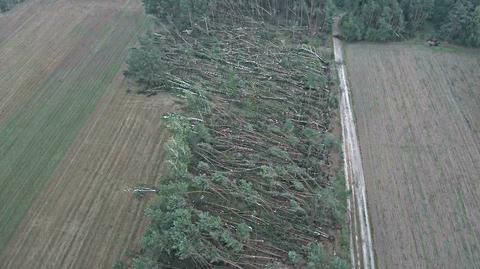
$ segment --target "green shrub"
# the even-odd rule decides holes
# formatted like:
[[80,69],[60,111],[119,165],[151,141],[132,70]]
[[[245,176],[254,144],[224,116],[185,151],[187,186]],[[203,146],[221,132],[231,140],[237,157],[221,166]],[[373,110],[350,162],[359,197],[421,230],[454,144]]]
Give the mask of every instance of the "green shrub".
[[305,249],[307,253],[307,261],[306,268],[309,269],[321,269],[325,268],[325,265],[327,261],[327,257],[324,249],[322,244],[320,243],[309,243],[305,248]]
[[345,260],[337,256],[336,256],[332,258],[329,264],[329,269],[346,269],[351,268],[348,262]]
[[296,251],[289,251],[288,254],[289,261],[294,265],[298,265],[299,261],[299,256]]
[[323,141],[324,146],[328,149],[334,149],[338,152],[341,152],[341,146],[338,138],[334,135],[330,133],[326,133],[324,136]]
[[128,70],[124,72],[125,76],[133,79],[140,84],[145,86],[148,88],[155,88],[165,84],[166,78],[162,75],[165,71],[165,65],[162,60],[162,56],[160,51],[156,49],[156,48],[151,37],[147,35],[140,40],[141,45],[139,48],[135,48],[131,50],[127,59]]

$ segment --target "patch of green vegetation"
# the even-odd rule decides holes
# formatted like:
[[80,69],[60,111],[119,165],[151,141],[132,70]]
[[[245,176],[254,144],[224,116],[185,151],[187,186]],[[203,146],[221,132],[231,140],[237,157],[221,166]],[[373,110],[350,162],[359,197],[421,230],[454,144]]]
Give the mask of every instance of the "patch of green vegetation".
[[458,51],[457,49],[453,47],[443,46],[437,46],[435,47],[431,47],[431,51],[432,50],[436,52],[444,52],[453,53]]

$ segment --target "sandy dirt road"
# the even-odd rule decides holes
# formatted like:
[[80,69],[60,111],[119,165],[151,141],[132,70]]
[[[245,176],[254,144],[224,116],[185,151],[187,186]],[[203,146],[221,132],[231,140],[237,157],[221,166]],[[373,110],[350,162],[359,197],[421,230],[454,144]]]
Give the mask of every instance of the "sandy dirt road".
[[369,210],[373,232],[373,238],[378,268],[480,268],[480,50],[457,49],[453,52],[434,50],[425,46],[405,43],[382,45],[361,43],[347,45],[346,60],[353,97],[353,105],[364,167]]
[[341,117],[345,175],[347,188],[352,193],[352,197],[348,199],[347,204],[349,213],[350,231],[350,246],[352,267],[356,268],[375,269],[375,264],[374,253],[368,209],[365,182],[363,167],[353,112],[351,98],[351,93],[346,70],[343,53],[344,46],[342,41],[334,36],[340,36],[340,31],[338,25],[340,17],[337,17],[333,26],[333,43],[336,68],[340,84],[341,93],[340,102],[340,111]]

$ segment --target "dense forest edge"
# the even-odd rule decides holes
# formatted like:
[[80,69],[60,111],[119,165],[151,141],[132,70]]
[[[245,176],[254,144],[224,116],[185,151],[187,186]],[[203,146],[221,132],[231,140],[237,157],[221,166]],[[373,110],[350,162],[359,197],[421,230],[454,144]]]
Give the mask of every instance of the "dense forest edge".
[[329,36],[335,8],[332,1],[294,0],[237,1],[144,0],[146,12],[154,17],[154,27],[140,39],[140,45],[131,51],[125,76],[138,84],[140,94],[151,96],[164,92],[174,95],[182,107],[181,111],[163,117],[172,136],[165,147],[169,168],[154,200],[146,211],[149,224],[141,241],[141,249],[115,264],[114,268],[318,268],[349,269],[349,233],[347,224],[345,179],[343,175],[338,113],[338,91]]
[[0,12],[5,12],[9,10],[14,6],[19,3],[23,2],[25,0],[0,0]]
[[412,38],[420,32],[430,38],[441,39],[455,44],[469,46],[480,46],[480,0],[336,0],[336,5],[344,9],[346,13],[341,23],[344,38],[350,41],[364,40],[371,41],[398,41]]

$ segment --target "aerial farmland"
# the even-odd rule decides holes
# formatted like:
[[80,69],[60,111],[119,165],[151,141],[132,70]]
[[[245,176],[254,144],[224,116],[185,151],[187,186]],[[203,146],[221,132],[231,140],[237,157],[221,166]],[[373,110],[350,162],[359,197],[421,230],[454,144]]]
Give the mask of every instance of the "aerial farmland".
[[359,43],[346,46],[346,59],[364,170],[373,238],[378,268],[478,268],[480,264],[480,62],[480,51],[475,49],[458,48],[431,48],[423,44],[401,43],[383,45],[368,43]]
[[480,0],[63,0],[0,0],[0,269],[372,269],[451,269],[480,269]]
[[161,116],[174,106],[169,97],[145,101],[145,97],[127,95],[128,86],[122,75],[122,68],[129,48],[136,44],[139,31],[143,31],[146,23],[142,5],[137,1],[62,1],[28,1],[0,17],[0,153],[2,157],[0,161],[0,268],[110,268],[129,247],[133,249],[142,230],[144,201],[135,200],[129,190],[139,184],[154,184],[162,167],[163,155],[158,155],[166,138],[162,133]]

